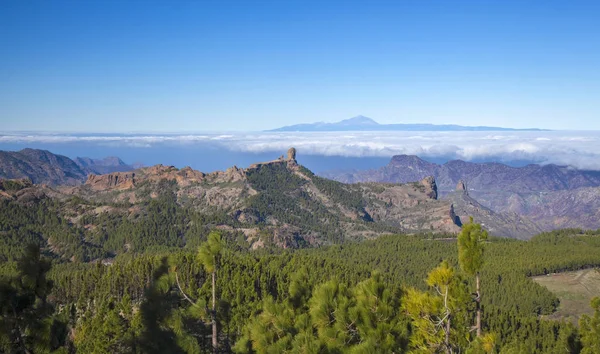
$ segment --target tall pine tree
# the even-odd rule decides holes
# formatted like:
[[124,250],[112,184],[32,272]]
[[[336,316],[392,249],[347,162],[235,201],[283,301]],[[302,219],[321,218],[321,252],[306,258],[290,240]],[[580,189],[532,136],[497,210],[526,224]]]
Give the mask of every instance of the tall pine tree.
[[474,224],[472,216],[469,223],[463,225],[462,229],[458,237],[458,242],[459,264],[461,269],[470,276],[475,277],[475,287],[474,300],[476,304],[476,322],[474,327],[476,331],[477,337],[481,337],[482,333],[482,326],[481,321],[482,317],[481,302],[480,279],[479,273],[484,262],[484,243],[488,237],[487,231],[483,230],[480,224]]

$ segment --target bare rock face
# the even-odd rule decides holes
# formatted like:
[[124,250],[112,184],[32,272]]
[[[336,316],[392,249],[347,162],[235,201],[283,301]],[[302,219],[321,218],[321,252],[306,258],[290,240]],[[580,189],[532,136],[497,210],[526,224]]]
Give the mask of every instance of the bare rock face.
[[113,189],[129,189],[135,186],[135,173],[131,172],[121,172],[119,173],[114,173],[103,175],[98,175],[90,174],[85,184],[85,185],[90,186],[94,190],[99,191]]
[[420,181],[421,185],[425,187],[425,192],[428,197],[432,199],[437,199],[438,194],[436,182],[434,177],[432,176],[428,176],[424,178],[424,179]]
[[244,170],[237,167],[238,166],[234,166],[232,167],[227,169],[225,173],[226,174],[226,178],[231,182],[235,182],[242,181],[245,179],[246,175]]

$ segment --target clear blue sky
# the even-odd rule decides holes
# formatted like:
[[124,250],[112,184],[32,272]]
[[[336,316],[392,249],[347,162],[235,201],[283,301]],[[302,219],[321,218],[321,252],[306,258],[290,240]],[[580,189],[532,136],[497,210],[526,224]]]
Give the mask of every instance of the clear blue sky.
[[445,123],[564,129],[600,129],[600,1],[507,0],[499,1],[323,1],[116,1],[49,1],[7,0],[0,2],[0,130],[43,130],[101,132],[149,131],[261,130],[300,122],[335,121],[361,114],[385,123]]

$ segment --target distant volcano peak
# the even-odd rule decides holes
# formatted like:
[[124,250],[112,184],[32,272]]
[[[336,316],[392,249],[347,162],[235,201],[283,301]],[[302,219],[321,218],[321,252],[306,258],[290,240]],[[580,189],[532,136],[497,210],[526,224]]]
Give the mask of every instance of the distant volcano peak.
[[368,117],[361,115],[359,115],[352,118],[346,119],[339,122],[339,124],[350,125],[380,125],[376,121]]

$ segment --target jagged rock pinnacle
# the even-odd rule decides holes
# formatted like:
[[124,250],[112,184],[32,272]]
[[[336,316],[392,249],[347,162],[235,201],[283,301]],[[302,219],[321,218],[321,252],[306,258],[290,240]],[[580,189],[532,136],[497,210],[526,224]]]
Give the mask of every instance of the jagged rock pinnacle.
[[438,194],[437,185],[434,177],[433,176],[429,176],[422,179],[420,183],[425,187],[425,192],[428,196],[429,198],[433,199],[437,199]]
[[468,190],[466,184],[463,180],[459,180],[456,187],[456,191],[462,192],[468,195]]

